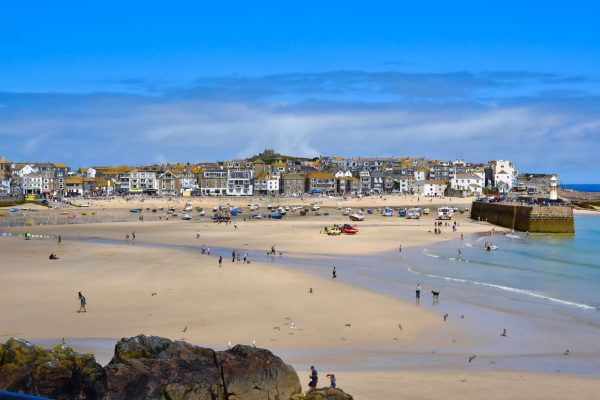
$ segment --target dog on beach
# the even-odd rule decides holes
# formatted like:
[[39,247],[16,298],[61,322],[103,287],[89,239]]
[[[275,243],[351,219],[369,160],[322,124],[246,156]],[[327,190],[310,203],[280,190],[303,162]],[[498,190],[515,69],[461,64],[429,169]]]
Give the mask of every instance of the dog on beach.
[[438,300],[438,299],[440,292],[432,291],[431,291],[434,300]]

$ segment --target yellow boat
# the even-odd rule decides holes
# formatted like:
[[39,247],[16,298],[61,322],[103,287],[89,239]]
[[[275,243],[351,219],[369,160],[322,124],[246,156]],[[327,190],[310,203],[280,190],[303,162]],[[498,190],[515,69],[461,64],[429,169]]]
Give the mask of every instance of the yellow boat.
[[4,217],[5,214],[1,213],[0,212],[0,217]]
[[88,214],[85,212],[81,212],[81,215],[85,215],[84,216]]
[[60,212],[60,215],[66,215],[70,214],[66,211],[62,211],[64,212]]

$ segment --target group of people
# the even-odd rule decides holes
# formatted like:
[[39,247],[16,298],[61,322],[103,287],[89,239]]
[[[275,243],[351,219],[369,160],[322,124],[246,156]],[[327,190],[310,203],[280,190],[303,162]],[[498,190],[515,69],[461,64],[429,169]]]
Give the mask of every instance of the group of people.
[[[314,389],[315,389],[318,383],[318,373],[315,367],[311,365],[311,372],[309,376],[310,380],[308,384],[309,388]],[[336,379],[334,374],[327,374],[326,376],[330,381],[330,388],[336,389]]]

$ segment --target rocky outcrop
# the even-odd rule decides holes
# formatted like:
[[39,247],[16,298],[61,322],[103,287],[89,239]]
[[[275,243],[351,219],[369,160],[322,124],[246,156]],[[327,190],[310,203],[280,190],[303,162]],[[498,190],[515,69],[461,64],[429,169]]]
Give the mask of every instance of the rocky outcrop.
[[106,375],[104,370],[95,360],[93,355],[76,353],[69,346],[57,345],[51,350],[43,349],[23,340],[15,339],[9,339],[4,345],[0,345],[0,389],[14,392],[38,395],[55,399],[102,399],[106,397]]
[[294,369],[267,350],[253,348],[249,346],[237,345],[230,350],[217,353],[217,361],[221,368],[224,382],[227,389],[228,400],[288,399],[301,391],[299,379]]
[[310,389],[305,395],[296,395],[292,397],[292,400],[353,400],[353,397],[340,389],[324,388]]
[[294,369],[268,350],[239,345],[225,352],[216,352],[211,349],[194,346],[184,342],[146,335],[139,335],[132,338],[120,340],[115,347],[115,353],[109,364],[103,368],[95,361],[93,355],[76,353],[69,347],[60,345],[51,350],[46,350],[22,340],[12,339],[0,346],[0,389],[58,399],[120,400],[125,399],[210,400],[285,400],[294,398],[302,393],[298,377]]

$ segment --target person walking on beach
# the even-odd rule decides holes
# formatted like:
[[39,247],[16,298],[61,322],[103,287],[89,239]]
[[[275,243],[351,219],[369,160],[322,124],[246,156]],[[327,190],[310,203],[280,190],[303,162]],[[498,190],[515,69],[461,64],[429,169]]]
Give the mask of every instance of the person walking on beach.
[[76,312],[80,313],[83,312],[87,312],[86,309],[86,300],[82,293],[80,292],[78,292],[78,296],[80,303],[80,307],[78,311]]
[[235,262],[236,255],[235,250],[232,252],[232,262]]
[[136,236],[135,235],[135,230],[133,230],[131,236],[132,234],[132,240],[135,240]]
[[336,268],[334,265],[332,272],[332,279],[336,279],[337,275]]
[[399,253],[403,252],[402,251],[402,246],[400,243],[399,248]]
[[201,254],[206,254],[206,248],[205,244],[203,244],[201,250]]
[[312,389],[316,388],[318,381],[318,374],[316,368],[313,366],[311,366],[311,373],[309,376],[310,381],[308,385],[311,389]]
[[249,254],[245,253],[243,259],[244,264],[245,264],[247,263],[248,255]]
[[419,282],[416,287],[416,299],[420,299],[421,286]]
[[200,236],[200,232],[198,228],[196,231],[196,237],[198,240]]
[[222,267],[222,256],[220,256],[219,259],[218,263],[219,261],[219,267]]
[[61,244],[62,242],[62,238],[60,234],[58,237],[58,244]]
[[207,255],[210,255],[211,251],[211,247],[209,246],[207,249]]

